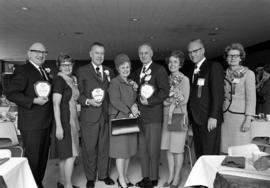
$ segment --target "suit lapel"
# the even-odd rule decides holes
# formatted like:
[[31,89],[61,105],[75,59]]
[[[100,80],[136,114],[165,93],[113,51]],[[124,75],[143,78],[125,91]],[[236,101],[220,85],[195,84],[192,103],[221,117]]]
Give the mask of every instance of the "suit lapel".
[[33,64],[28,61],[27,62],[29,66],[29,70],[30,68],[33,72],[34,75],[36,75],[34,76],[38,78],[38,80],[47,80],[44,78],[43,77],[39,71]]
[[94,68],[94,67],[91,62],[89,65],[89,68],[90,72],[99,83],[102,83],[102,81],[98,76],[95,69]]

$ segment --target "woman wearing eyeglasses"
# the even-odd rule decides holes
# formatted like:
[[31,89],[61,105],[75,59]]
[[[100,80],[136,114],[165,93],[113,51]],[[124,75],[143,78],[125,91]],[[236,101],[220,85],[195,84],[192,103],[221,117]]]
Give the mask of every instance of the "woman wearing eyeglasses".
[[75,157],[78,156],[79,150],[79,135],[78,137],[79,127],[78,118],[76,105],[78,105],[76,101],[79,95],[76,79],[72,74],[73,66],[73,60],[69,55],[65,54],[61,54],[58,56],[57,65],[60,71],[54,80],[53,85],[53,103],[55,122],[54,120],[52,143],[51,149],[51,153],[53,158],[59,158],[60,182],[56,183],[58,188],[67,188],[78,187],[76,186],[72,186],[71,179],[74,163]]
[[221,152],[227,153],[228,147],[237,145],[241,145],[249,143],[249,138],[250,134],[249,132],[253,115],[255,115],[256,99],[255,74],[243,64],[246,54],[243,47],[240,43],[233,43],[225,48],[224,56],[229,66],[226,70],[225,75],[224,92],[225,90],[224,102],[223,107],[224,117],[224,121],[222,125],[221,148]]

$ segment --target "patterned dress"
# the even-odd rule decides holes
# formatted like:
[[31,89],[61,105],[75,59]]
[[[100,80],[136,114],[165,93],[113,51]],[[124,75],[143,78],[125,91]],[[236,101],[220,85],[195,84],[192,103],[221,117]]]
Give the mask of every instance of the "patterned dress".
[[169,77],[170,89],[170,96],[166,101],[172,105],[164,106],[163,131],[162,129],[161,149],[164,150],[168,150],[173,153],[183,153],[184,151],[184,147],[187,131],[178,132],[174,131],[168,131],[168,126],[169,116],[170,106],[175,105],[175,107],[173,107],[173,113],[185,113],[187,117],[187,101],[188,103],[190,89],[189,80],[185,75],[180,72],[179,73],[179,74],[175,76],[170,75]]

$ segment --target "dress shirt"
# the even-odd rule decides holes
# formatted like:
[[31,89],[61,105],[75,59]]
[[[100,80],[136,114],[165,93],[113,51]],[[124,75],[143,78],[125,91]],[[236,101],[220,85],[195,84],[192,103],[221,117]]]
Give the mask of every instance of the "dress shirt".
[[[92,64],[95,70],[95,71],[97,71],[97,67],[99,68],[99,71],[101,75],[101,77],[103,81],[103,66],[102,65],[99,65],[99,66],[96,65],[93,63]],[[98,73],[96,72],[96,73]]]

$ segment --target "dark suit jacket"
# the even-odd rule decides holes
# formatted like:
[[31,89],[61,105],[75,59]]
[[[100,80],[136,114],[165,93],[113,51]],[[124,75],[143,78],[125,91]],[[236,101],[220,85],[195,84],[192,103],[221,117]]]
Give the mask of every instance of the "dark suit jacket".
[[[147,82],[151,85],[154,86],[155,90],[154,94],[148,99],[148,101],[149,105],[142,105],[138,96],[138,100],[139,109],[141,112],[141,116],[144,123],[158,123],[162,122],[163,116],[163,101],[168,97],[170,88],[169,86],[168,75],[164,67],[153,62],[150,66],[148,70],[151,69],[151,79]],[[143,81],[140,84],[140,75],[142,68],[139,68],[135,73],[135,80],[139,86],[139,87],[145,82]],[[137,91],[140,91],[140,87],[139,90]]]
[[[198,74],[194,76],[194,80],[191,84],[191,89],[189,101],[189,105],[191,113],[192,121],[199,125],[207,125],[208,120],[209,116],[218,120],[218,124],[220,124],[222,120],[222,106],[224,99],[224,72],[222,66],[218,63],[205,60],[201,66]],[[203,78],[205,80],[201,92],[201,97],[198,97],[198,91],[199,87],[197,83],[199,78]],[[192,82],[192,77],[190,79]]]
[[[52,100],[51,96],[49,96],[49,100],[46,104],[42,105],[33,104],[33,99],[38,96],[35,94],[34,85],[37,81],[47,81],[41,75],[39,71],[27,60],[27,63],[21,66],[19,66],[15,69],[14,74],[8,87],[7,92],[7,98],[18,105],[18,128],[21,130],[37,130],[44,129],[50,127],[53,113]],[[49,75],[46,76],[49,78]],[[51,80],[48,81],[51,82]]]
[[[113,73],[112,70],[107,67],[103,66],[103,81],[100,80],[96,73],[92,64],[92,63],[86,65],[79,68],[77,73],[78,81],[78,86],[80,93],[79,99],[78,100],[81,105],[80,120],[82,121],[94,123],[98,121],[103,113],[106,122],[107,120],[108,122],[108,95],[107,90],[109,85],[109,81],[104,71],[106,70],[109,71],[110,79],[114,78],[113,77]],[[101,106],[99,107],[88,106],[85,104],[86,100],[87,99],[91,99],[93,98],[91,93],[95,88],[100,88],[104,90],[105,92],[105,96]]]
[[262,112],[266,114],[270,114],[270,77],[264,84],[262,88],[259,93],[260,96],[263,97]]

